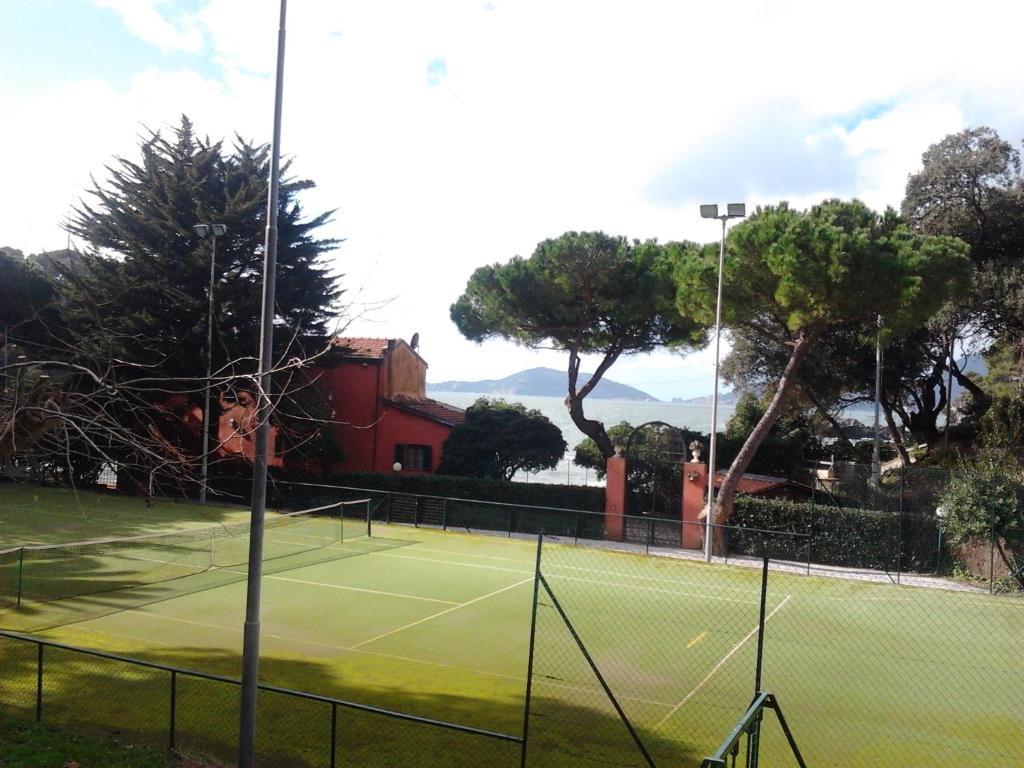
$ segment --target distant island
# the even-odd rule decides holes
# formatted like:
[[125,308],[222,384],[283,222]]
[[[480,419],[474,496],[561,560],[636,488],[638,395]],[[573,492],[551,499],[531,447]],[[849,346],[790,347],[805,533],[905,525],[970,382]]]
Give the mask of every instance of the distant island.
[[[518,372],[497,380],[465,381],[449,381],[427,384],[428,391],[478,393],[482,395],[508,395],[565,397],[567,389],[567,372],[548,368],[539,367]],[[603,377],[588,397],[598,399],[660,402],[658,398],[635,388],[608,379]],[[593,374],[581,372],[579,376],[579,386],[583,386]]]
[[[682,398],[676,397],[671,400],[672,403],[700,405],[706,405],[710,406],[712,403],[712,395],[706,395],[690,398]],[[734,392],[719,392],[719,404],[735,404],[738,400],[738,395]]]

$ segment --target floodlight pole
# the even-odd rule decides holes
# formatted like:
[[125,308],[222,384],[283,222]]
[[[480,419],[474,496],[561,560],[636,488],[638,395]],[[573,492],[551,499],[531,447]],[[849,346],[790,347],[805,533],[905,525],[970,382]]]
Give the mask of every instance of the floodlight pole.
[[712,545],[714,529],[715,503],[716,454],[719,384],[721,314],[725,242],[727,221],[731,218],[741,218],[745,216],[745,206],[741,204],[730,204],[727,208],[727,213],[719,215],[717,206],[701,206],[701,215],[705,218],[715,218],[721,220],[722,228],[718,269],[718,278],[716,308],[715,336],[714,377],[707,480],[707,506],[706,510],[704,552],[706,563],[712,560]]
[[207,499],[208,461],[210,418],[209,420],[212,368],[214,308],[215,268],[216,245],[217,237],[226,233],[226,226],[222,224],[199,224],[192,227],[199,237],[204,237],[208,232],[211,239],[210,272],[208,290],[208,313],[206,350],[207,360],[205,383],[205,392],[203,413],[200,499],[200,504],[205,504]]
[[264,279],[261,324],[261,354],[257,377],[258,391],[257,425],[254,458],[246,610],[243,639],[238,768],[255,768],[256,716],[259,657],[262,560],[269,434],[270,402],[276,272],[280,145],[287,0],[281,0],[278,37],[273,132],[271,145],[267,209],[267,223],[264,254]]

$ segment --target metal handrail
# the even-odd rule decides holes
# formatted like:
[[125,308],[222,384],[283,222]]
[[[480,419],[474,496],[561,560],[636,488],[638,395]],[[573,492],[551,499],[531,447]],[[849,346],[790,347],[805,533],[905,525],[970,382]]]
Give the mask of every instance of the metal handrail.
[[[322,703],[337,707],[375,714],[395,719],[456,731],[462,733],[515,743],[522,743],[522,737],[460,724],[419,716],[379,707],[267,684],[258,684],[259,690]],[[67,645],[51,640],[29,636],[0,629],[0,637],[34,644],[38,647],[48,647],[179,675],[240,687],[241,681],[235,678],[133,658],[107,652]]]
[[737,725],[719,747],[713,755],[704,758],[700,764],[700,768],[726,768],[730,756],[734,767],[740,748],[740,742],[745,735],[748,739],[744,765],[748,768],[757,768],[759,759],[760,732],[764,709],[770,709],[775,712],[794,757],[800,768],[806,768],[806,764],[800,752],[775,696],[768,692],[758,692],[754,700],[740,719]]

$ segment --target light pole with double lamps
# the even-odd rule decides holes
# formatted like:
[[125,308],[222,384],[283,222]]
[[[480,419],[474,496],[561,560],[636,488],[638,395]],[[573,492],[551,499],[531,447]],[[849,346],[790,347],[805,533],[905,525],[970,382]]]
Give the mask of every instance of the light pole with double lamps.
[[720,215],[718,205],[714,204],[699,206],[702,218],[721,220],[722,226],[718,273],[715,328],[714,379],[708,464],[708,481],[705,536],[704,545],[705,561],[710,562],[712,558],[712,546],[714,519],[716,460],[717,414],[718,410],[721,314],[726,228],[728,219],[745,217],[745,203],[729,203],[725,213]]

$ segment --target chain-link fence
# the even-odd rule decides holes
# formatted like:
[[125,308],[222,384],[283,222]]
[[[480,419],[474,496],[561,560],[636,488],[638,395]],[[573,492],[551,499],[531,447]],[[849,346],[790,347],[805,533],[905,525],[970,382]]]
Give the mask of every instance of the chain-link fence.
[[[655,525],[647,524],[643,543],[541,535],[538,544],[523,736],[494,732],[266,685],[260,689],[259,753],[267,766],[455,766],[698,766],[707,756],[728,754],[738,725],[766,766],[800,765],[780,722],[762,717],[764,709],[782,708],[807,764],[854,768],[910,766],[1005,768],[1024,752],[1024,668],[1020,664],[1024,624],[1024,599],[938,581],[929,589],[896,585],[889,580],[810,575],[794,567],[789,555],[807,545],[805,534],[743,530],[752,552],[724,563],[687,558],[681,549],[653,546]],[[0,710],[77,731],[119,732],[129,741],[230,761],[237,742],[238,682],[231,678],[74,648],[51,641],[0,632]],[[724,539],[741,533],[726,529]]]
[[[1024,625],[1024,599],[963,590],[913,588],[884,582],[810,576],[764,557],[743,568],[570,545],[544,538],[539,563],[532,662],[529,754],[565,754],[559,765],[697,766],[703,756],[738,754],[740,735],[767,766],[827,765],[848,768],[924,765],[953,768],[963,765],[999,767],[1014,764],[1024,752],[1024,668],[1020,664]],[[760,726],[764,708],[785,709],[786,716]],[[761,555],[771,555],[782,537],[763,539]],[[709,758],[703,765],[726,765]]]
[[[856,578],[879,578],[898,584],[930,583],[930,577],[958,578],[995,592],[1024,590],[1024,531],[1010,530],[964,542],[950,542],[938,501],[953,476],[946,470],[910,467],[889,471],[880,487],[872,485],[869,470],[862,465],[836,463],[825,470],[805,503],[741,495],[715,554],[726,561],[759,556],[766,541],[771,542],[773,557],[815,574],[843,573]],[[273,502],[283,509],[369,497],[372,521],[507,536],[535,536],[543,532],[579,543],[642,551],[665,550],[695,557],[694,550],[683,549],[684,530],[697,529],[688,539],[703,540],[705,525],[643,515],[614,515],[588,511],[315,484],[278,482]]]
[[[133,743],[167,748],[176,753],[232,762],[238,742],[239,680],[64,645],[47,640],[0,631],[0,711],[79,732],[117,733]],[[262,765],[289,768],[349,766],[389,767],[398,765],[445,766],[514,765],[519,760],[521,737],[262,684],[258,698],[259,723],[257,751]]]

